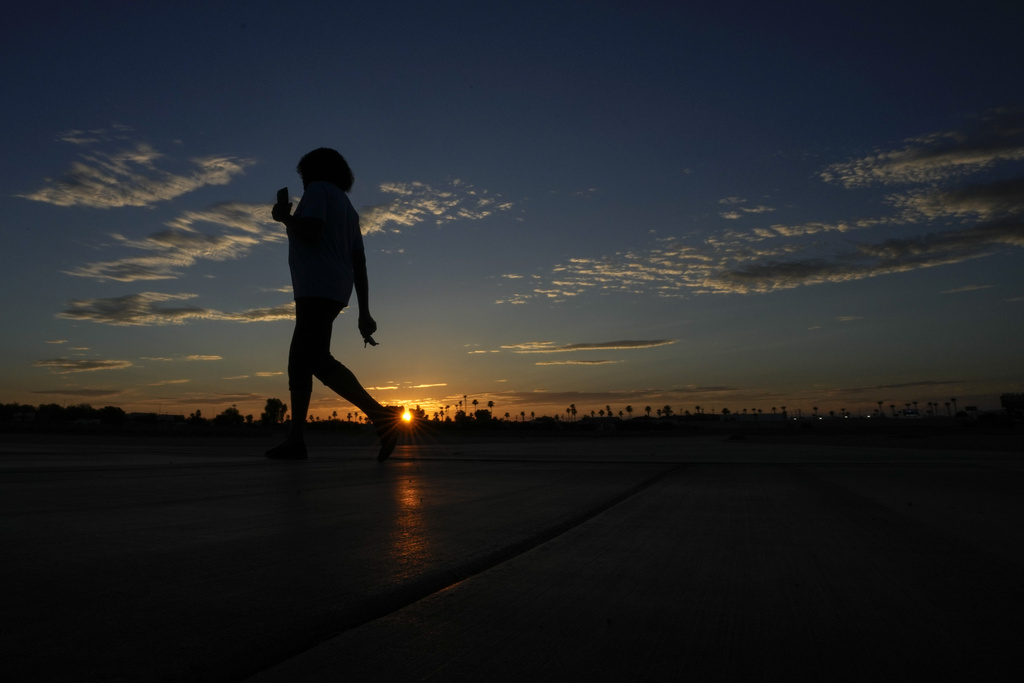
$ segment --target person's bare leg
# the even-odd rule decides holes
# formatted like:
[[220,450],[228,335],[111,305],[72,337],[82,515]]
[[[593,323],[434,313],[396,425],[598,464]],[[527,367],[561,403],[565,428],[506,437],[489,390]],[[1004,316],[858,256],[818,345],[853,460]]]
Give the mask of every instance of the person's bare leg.
[[321,379],[324,384],[361,410],[372,422],[381,444],[377,459],[382,462],[390,456],[397,445],[399,420],[403,409],[383,406],[369,395],[351,371],[337,361],[328,376]]
[[292,405],[291,423],[288,438],[289,441],[302,441],[311,397],[311,392],[298,392],[292,391],[290,394]]
[[340,396],[360,409],[373,423],[390,415],[386,408],[369,395],[352,372],[340,362],[336,362],[331,369],[330,374],[322,379],[323,383]]
[[301,460],[307,458],[307,451],[304,439],[304,428],[312,392],[291,391],[290,395],[292,406],[291,423],[288,436],[282,444],[266,452],[266,457],[279,460]]

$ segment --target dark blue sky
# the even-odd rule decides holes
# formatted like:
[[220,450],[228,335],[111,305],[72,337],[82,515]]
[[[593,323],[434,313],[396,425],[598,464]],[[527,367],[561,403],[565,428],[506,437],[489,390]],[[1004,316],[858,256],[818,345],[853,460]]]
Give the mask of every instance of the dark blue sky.
[[[3,28],[3,82],[11,103],[3,109],[3,267],[12,332],[4,335],[4,401],[106,403],[172,412],[260,407],[267,396],[285,395],[284,355],[290,330],[284,241],[266,211],[279,186],[301,189],[293,169],[301,154],[322,144],[342,150],[357,174],[351,198],[363,217],[381,348],[364,351],[351,320],[339,320],[334,349],[383,400],[436,408],[469,394],[497,403],[497,413],[658,405],[771,409],[775,405],[869,410],[874,404],[958,400],[996,407],[998,392],[1024,389],[1017,343],[1022,330],[1021,234],[1024,127],[1018,81],[1024,62],[1019,36],[1024,11],[1012,3],[718,3],[696,12],[680,3],[591,2],[307,4],[236,2],[151,6],[135,3],[28,7],[20,21]],[[314,411],[346,411],[325,393],[314,396]]]

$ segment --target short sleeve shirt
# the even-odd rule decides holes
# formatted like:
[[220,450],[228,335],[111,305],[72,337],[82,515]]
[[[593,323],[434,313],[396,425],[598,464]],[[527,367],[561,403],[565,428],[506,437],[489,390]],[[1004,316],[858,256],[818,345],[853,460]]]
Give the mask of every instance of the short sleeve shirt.
[[352,255],[354,251],[363,249],[363,245],[358,216],[345,192],[330,182],[314,182],[307,186],[295,212],[296,218],[313,217],[324,221],[325,231],[321,240],[313,247],[294,237],[289,237],[289,264],[295,298],[312,297],[324,297],[348,305],[354,283]]

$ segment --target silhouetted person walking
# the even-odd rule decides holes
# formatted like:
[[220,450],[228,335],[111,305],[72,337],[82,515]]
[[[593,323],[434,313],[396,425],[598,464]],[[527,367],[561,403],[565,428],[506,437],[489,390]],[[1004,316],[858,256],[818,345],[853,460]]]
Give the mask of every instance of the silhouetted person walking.
[[350,370],[329,353],[333,321],[348,304],[354,287],[359,311],[358,328],[365,341],[375,345],[371,336],[377,328],[368,308],[368,277],[359,219],[347,196],[355,179],[345,159],[334,149],[320,148],[304,155],[297,167],[305,191],[293,216],[286,188],[280,191],[271,216],[286,226],[289,249],[289,261],[295,301],[296,321],[289,353],[288,374],[292,408],[291,430],[284,443],[266,452],[268,459],[305,460],[307,453],[303,433],[312,391],[313,376],[362,411],[374,425],[381,443],[378,460],[382,461],[389,457],[396,446],[401,409],[383,406],[369,395]]

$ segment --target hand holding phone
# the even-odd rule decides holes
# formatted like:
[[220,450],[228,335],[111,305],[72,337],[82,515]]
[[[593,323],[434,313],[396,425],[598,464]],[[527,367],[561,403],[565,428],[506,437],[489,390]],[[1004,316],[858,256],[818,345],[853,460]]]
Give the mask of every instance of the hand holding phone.
[[284,223],[291,217],[291,209],[292,205],[289,199],[288,187],[283,187],[277,191],[277,202],[272,209],[272,218],[276,221]]

